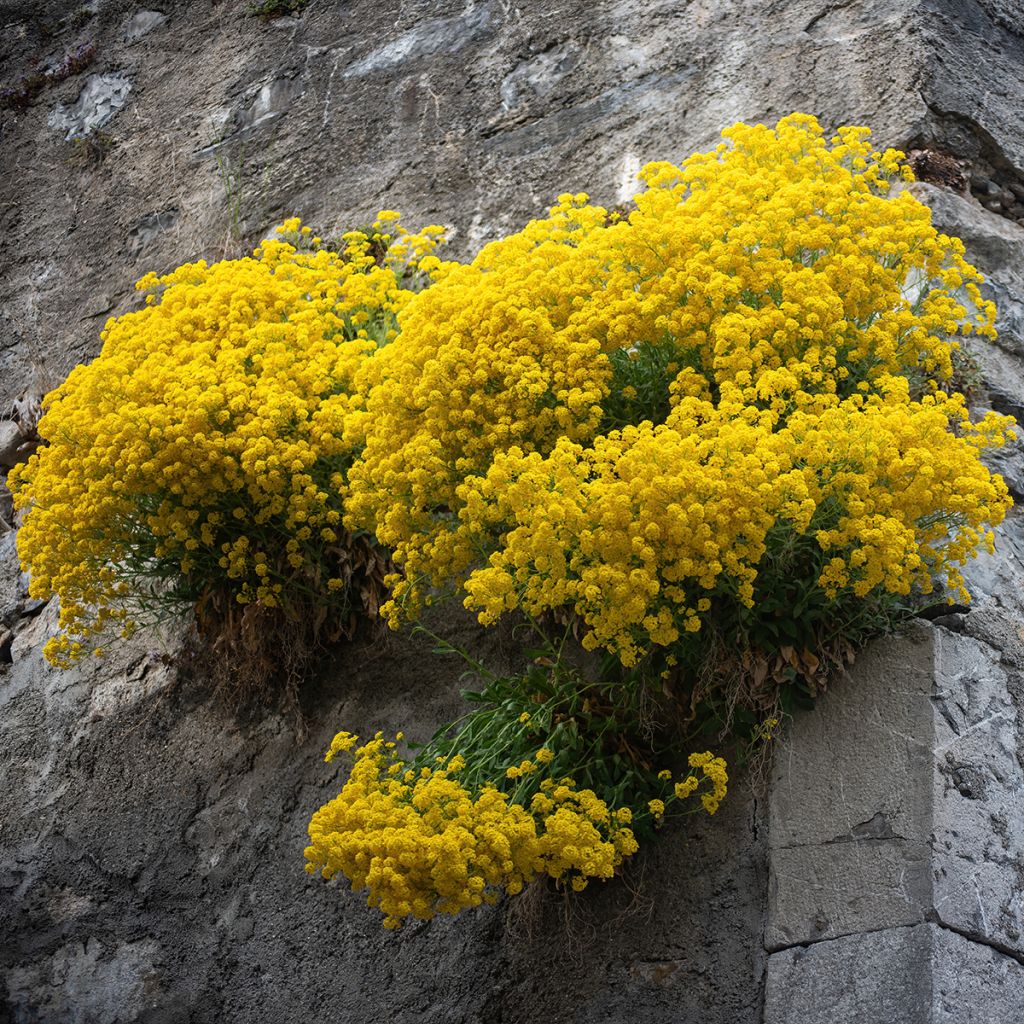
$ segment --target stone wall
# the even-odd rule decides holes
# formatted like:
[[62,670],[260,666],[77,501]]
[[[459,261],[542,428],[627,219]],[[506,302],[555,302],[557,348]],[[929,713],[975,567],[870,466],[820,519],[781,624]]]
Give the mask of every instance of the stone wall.
[[[123,648],[101,665],[57,673],[39,655],[56,611],[27,598],[9,530],[0,540],[0,1022],[350,1021],[553,1022],[1012,1021],[1022,1016],[1022,759],[1024,523],[1015,513],[1000,532],[996,553],[971,567],[975,608],[878,644],[783,739],[769,780],[737,783],[717,817],[666,831],[616,883],[592,888],[570,904],[546,890],[459,918],[386,934],[360,898],[304,876],[301,853],[307,817],[339,783],[320,755],[336,728],[405,727],[423,735],[456,710],[459,666],[430,661],[420,641],[395,636],[384,651],[361,645],[338,652],[306,699],[307,735],[279,716],[239,723],[173,676],[174,637]],[[587,189],[605,203],[627,198],[640,163],[708,146],[725,124],[807,110],[829,123],[870,123],[880,141],[963,160],[945,186],[915,184],[942,229],[964,237],[1000,305],[1001,342],[976,350],[985,380],[976,403],[1024,413],[1024,235],[1016,210],[1024,175],[1024,38],[1019,0],[652,2],[336,4],[315,0],[301,17],[265,22],[243,16],[244,3],[202,1],[146,10],[129,3],[65,4],[8,2],[0,18],[1,87],[16,84],[36,55],[47,68],[94,44],[90,67],[48,86],[22,111],[0,110],[0,230],[0,465],[25,454],[38,397],[77,361],[94,356],[104,318],[134,307],[133,279],[193,258],[236,255],[293,211],[324,230],[365,220],[381,206],[452,225],[462,254],[539,212],[559,191]],[[506,640],[459,621],[456,636],[499,657],[515,657]],[[999,455],[998,468],[1024,500],[1024,461],[1018,448]]]

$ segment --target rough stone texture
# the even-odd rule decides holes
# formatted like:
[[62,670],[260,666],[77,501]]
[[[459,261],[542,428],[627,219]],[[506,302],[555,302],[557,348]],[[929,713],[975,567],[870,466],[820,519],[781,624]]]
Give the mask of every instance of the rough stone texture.
[[764,1020],[773,1024],[795,1024],[808,1021],[898,1021],[902,1024],[930,1024],[929,926],[918,926],[849,935],[828,941],[790,948],[770,957],[766,983]]
[[[386,935],[358,897],[308,879],[300,870],[307,815],[339,784],[320,756],[335,727],[396,727],[426,734],[457,707],[457,665],[431,666],[422,643],[398,638],[383,656],[362,645],[339,653],[306,703],[312,731],[301,741],[283,718],[237,723],[174,679],[161,645],[124,647],[103,664],[56,674],[38,654],[56,611],[30,599],[15,558],[9,497],[0,481],[0,1023],[247,1021],[550,1022],[1011,1021],[1021,1018],[1024,641],[1024,516],[1015,513],[999,531],[996,551],[968,569],[976,609],[874,647],[810,717],[796,722],[778,763],[769,831],[764,799],[739,784],[716,817],[664,835],[620,882],[587,890],[567,924],[561,899],[549,891],[498,909]],[[80,2],[8,0],[0,17],[0,86],[93,42],[99,57],[88,70],[46,90],[26,112],[0,111],[0,233],[0,425],[62,379],[74,363],[95,356],[104,319],[136,305],[132,282],[147,270],[241,253],[282,217],[298,212],[323,233],[365,221],[381,206],[453,226],[453,249],[461,255],[541,211],[560,191],[586,189],[606,204],[630,198],[641,163],[708,147],[725,124],[809,110],[828,124],[869,123],[880,144],[932,149],[964,160],[972,198],[916,184],[941,229],[964,237],[1000,306],[1000,344],[972,347],[985,380],[976,405],[1024,414],[1024,234],[1011,215],[1024,197],[1024,38],[1019,0],[744,0],[738,4],[575,0],[544,4],[312,2],[304,15],[265,22],[243,16],[244,5],[178,0],[152,12],[125,0],[105,0],[84,23],[72,17]],[[102,127],[115,146],[100,164],[74,168],[68,135]],[[1024,458],[1018,445],[994,462],[1021,495]],[[499,644],[462,623],[456,632],[469,643]]]
[[[178,210],[172,207],[168,209],[149,213],[140,218],[130,229],[128,235],[128,249],[131,255],[135,256],[152,246],[158,239],[160,235],[174,227],[178,218]],[[104,312],[111,307],[109,297],[103,296],[102,301],[106,308],[97,312]]]
[[899,1022],[903,1024],[984,1024],[1021,1019],[1024,1014],[1024,965],[989,948],[980,946],[930,923],[858,934],[785,951],[771,957],[767,977],[764,1021],[774,1024],[805,1024],[809,1021]]
[[1022,661],[971,637],[941,632],[937,636],[935,693],[932,700],[939,714],[935,717],[933,824],[934,909],[939,920],[967,936],[1024,957],[1024,776],[1018,750],[1022,730],[1013,693],[1020,695]]
[[14,465],[17,453],[23,442],[24,438],[16,423],[10,420],[0,420],[0,468],[6,468]]
[[766,943],[769,950],[857,932],[919,923],[925,919],[930,897],[929,829],[931,772],[926,769],[931,716],[932,630],[921,626],[909,636],[876,642],[858,661],[855,679],[844,679],[820,700],[816,713],[797,718],[778,758],[770,799],[769,834],[771,873]]
[[[192,691],[168,691],[171,675],[156,651],[122,650],[100,675],[52,672],[42,664],[38,642],[52,624],[48,610],[17,635],[13,663],[0,678],[0,746],[5,756],[0,916],[0,933],[17,939],[0,947],[0,972],[13,1021],[325,1021],[382,1017],[399,1022],[534,1022],[539,1012],[556,1021],[700,1019],[725,1024],[757,1020],[764,955],[760,942],[764,880],[764,832],[755,801],[742,787],[716,817],[670,832],[621,881],[586,892],[567,921],[561,896],[543,891],[498,909],[387,934],[361,898],[308,877],[301,868],[308,814],[338,789],[337,772],[322,762],[322,752],[339,724],[364,731],[404,724],[419,736],[456,710],[455,684],[462,665],[429,660],[426,643],[395,639],[385,653],[357,646],[339,654],[306,704],[313,731],[301,742],[279,717],[240,726]],[[460,626],[457,639],[475,641],[476,629]]]
[[164,24],[167,20],[167,15],[158,11],[148,10],[140,10],[129,17],[125,23],[124,32],[124,41],[129,44],[137,42]]
[[[73,27],[74,0],[29,3],[8,0],[0,33],[0,66],[13,81],[33,59],[55,62],[79,45],[95,41],[99,58],[89,71],[47,91],[24,113],[0,111],[0,154],[6,186],[0,221],[9,256],[0,272],[0,411],[21,392],[49,390],[80,360],[95,355],[103,316],[133,308],[132,282],[148,269],[166,270],[186,259],[237,254],[286,214],[299,213],[324,232],[364,221],[381,207],[401,209],[412,223],[439,221],[455,227],[454,250],[464,253],[541,211],[562,191],[583,189],[612,204],[633,194],[637,169],[649,159],[679,158],[714,141],[722,127],[737,120],[769,120],[798,109],[818,114],[826,124],[868,123],[885,145],[933,145],[995,168],[1000,193],[1024,178],[1024,127],[1018,114],[1024,55],[1015,0],[873,0],[852,4],[821,0],[744,0],[740,3],[606,0],[515,6],[492,0],[438,3],[312,2],[302,16],[265,22],[244,16],[244,4],[178,0],[163,7],[160,27],[129,45],[125,32],[154,20],[128,0],[106,0],[82,26]],[[116,74],[132,84],[123,109],[104,126],[116,147],[97,168],[68,167],[69,143],[46,124],[53,109],[76,103],[88,77]],[[140,251],[130,235],[143,217],[172,208],[179,215]]]
[[70,140],[80,138],[95,132],[106,125],[126,105],[132,86],[130,79],[122,73],[92,75],[88,77],[78,97],[72,105],[57,104],[48,120],[49,127],[65,133],[65,139]]

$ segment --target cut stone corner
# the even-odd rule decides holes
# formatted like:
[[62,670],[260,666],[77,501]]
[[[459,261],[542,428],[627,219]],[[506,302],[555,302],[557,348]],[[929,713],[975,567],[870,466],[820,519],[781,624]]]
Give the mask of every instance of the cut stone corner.
[[1024,677],[1024,666],[983,641],[927,623],[916,623],[907,635],[877,641],[810,714],[796,718],[777,757],[769,803],[769,892],[764,938],[767,957],[765,1024],[846,1020],[975,1022],[1024,1019],[1024,771],[1020,757],[1021,733],[1014,691]]

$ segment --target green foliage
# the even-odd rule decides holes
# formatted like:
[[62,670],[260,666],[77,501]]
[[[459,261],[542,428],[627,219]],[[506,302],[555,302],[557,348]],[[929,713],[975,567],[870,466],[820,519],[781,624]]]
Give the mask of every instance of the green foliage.
[[[528,806],[545,779],[571,778],[578,788],[591,790],[610,807],[632,807],[634,829],[640,839],[660,825],[665,813],[653,814],[648,807],[651,800],[660,800],[677,813],[693,813],[695,806],[674,800],[673,779],[679,769],[686,771],[680,756],[681,743],[675,724],[680,716],[672,695],[661,687],[661,673],[648,666],[626,670],[617,658],[606,653],[585,661],[573,661],[574,641],[567,630],[555,644],[535,622],[519,627],[528,631],[538,646],[524,651],[530,662],[521,673],[499,674],[419,624],[414,629],[435,639],[434,654],[459,656],[469,667],[463,678],[472,679],[480,688],[461,691],[473,708],[460,718],[441,727],[425,745],[411,745],[416,754],[412,767],[419,770],[459,756],[467,762],[459,777],[472,789],[494,784],[509,796],[510,802]],[[744,758],[770,736],[770,728],[759,721],[742,753]],[[703,745],[708,737],[693,729],[693,742]]]
[[671,409],[671,384],[684,366],[699,367],[699,358],[696,354],[678,350],[671,342],[656,343],[643,341],[628,349],[616,349],[609,356],[613,371],[608,397],[602,405],[602,433],[648,420],[656,425],[665,422]]

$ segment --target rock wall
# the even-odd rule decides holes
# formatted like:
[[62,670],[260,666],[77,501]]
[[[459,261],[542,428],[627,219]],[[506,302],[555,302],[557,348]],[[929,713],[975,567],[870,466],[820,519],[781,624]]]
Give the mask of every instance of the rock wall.
[[1024,128],[1019,113],[1024,60],[1019,0],[741,0],[728,4],[704,0],[571,0],[555,5],[477,0],[440,3],[311,2],[303,16],[266,21],[245,16],[246,0],[168,2],[155,12],[123,0],[30,3],[6,0],[0,32],[0,67],[12,88],[36,67],[50,70],[84,50],[94,54],[85,70],[47,86],[25,110],[0,110],[0,140],[5,184],[0,217],[6,248],[0,294],[0,414],[25,390],[45,390],[59,382],[74,363],[95,354],[104,319],[133,306],[132,283],[148,269],[166,270],[187,259],[238,254],[286,215],[298,213],[323,230],[365,221],[381,207],[400,209],[414,222],[438,221],[455,227],[455,250],[465,253],[543,210],[559,192],[585,189],[609,204],[630,197],[640,164],[652,159],[679,158],[714,141],[722,127],[738,120],[769,120],[799,109],[819,115],[826,124],[868,123],[883,144],[934,145],[972,160],[974,190],[985,201],[1024,219],[1011,186],[1024,184]]
[[14,677],[4,685],[3,745],[16,767],[5,802],[3,886],[7,996],[14,1021],[404,1021],[621,1020],[639,1010],[644,1021],[662,1021],[679,1012],[721,1022],[756,1021],[765,956],[761,941],[765,883],[763,812],[743,791],[714,819],[670,836],[621,884],[605,886],[572,909],[554,892],[536,893],[527,902],[385,933],[363,898],[304,875],[301,856],[309,813],[337,791],[338,775],[321,758],[339,724],[362,731],[403,725],[421,738],[454,711],[460,664],[433,664],[428,645],[398,638],[385,654],[350,648],[333,661],[305,708],[314,726],[303,741],[277,717],[241,727],[193,695],[161,693],[167,673],[155,658],[126,658],[99,679],[48,672],[40,661],[36,634],[47,625],[43,615],[15,651]]
[[[430,661],[418,640],[395,636],[385,652],[359,645],[338,652],[307,699],[308,736],[278,716],[238,723],[173,677],[174,637],[123,648],[102,664],[60,673],[44,667],[39,650],[56,611],[27,598],[9,530],[0,538],[0,1022],[350,1021],[553,1022],[1011,1021],[1023,1015],[1022,770],[1024,521],[1016,512],[1000,532],[996,555],[971,567],[976,608],[876,646],[785,739],[767,783],[739,782],[716,818],[666,832],[615,884],[593,888],[569,905],[545,890],[459,919],[385,934],[357,896],[306,878],[300,864],[307,816],[338,784],[320,755],[336,728],[430,730],[456,708],[459,666]],[[39,396],[95,351],[104,318],[134,307],[133,279],[193,258],[236,255],[293,211],[324,230],[364,221],[382,206],[455,227],[454,248],[464,253],[540,211],[560,191],[585,189],[609,204],[627,198],[641,163],[710,145],[723,125],[808,110],[829,123],[870,123],[881,143],[919,149],[930,181],[915,186],[943,230],[963,236],[1000,306],[1001,342],[976,350],[984,381],[975,401],[1021,415],[1024,406],[1024,93],[1024,17],[1019,0],[652,2],[335,4],[314,0],[302,16],[260,22],[240,3],[7,3],[0,17],[1,88],[23,89],[36,57],[47,83],[23,108],[1,110],[0,465],[25,455]],[[1019,448],[1000,454],[998,468],[1024,500],[1024,461]],[[455,622],[459,638],[513,658],[506,640]]]

